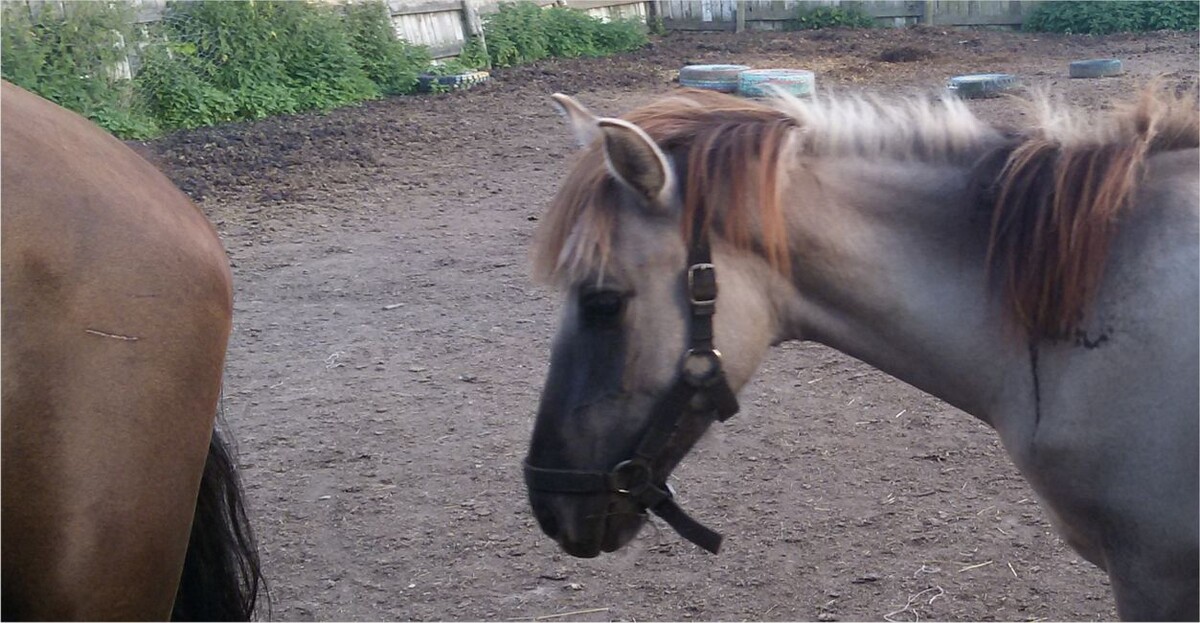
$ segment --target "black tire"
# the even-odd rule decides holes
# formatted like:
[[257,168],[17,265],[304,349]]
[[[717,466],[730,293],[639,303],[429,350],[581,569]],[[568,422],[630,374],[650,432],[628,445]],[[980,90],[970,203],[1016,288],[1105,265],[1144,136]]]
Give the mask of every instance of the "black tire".
[[[485,71],[474,71],[462,74],[440,76],[429,74],[423,74],[418,77],[418,92],[427,93],[437,90],[441,91],[463,89],[481,83],[489,79],[489,73]],[[435,89],[434,84],[439,88]]]
[[747,97],[765,97],[775,94],[767,85],[774,86],[792,95],[799,97],[811,97],[815,91],[815,75],[812,71],[795,69],[762,69],[743,72],[739,77],[738,94]]
[[682,68],[679,73],[679,82],[681,86],[732,93],[737,90],[741,72],[751,68],[744,65],[690,65]]
[[1119,75],[1123,73],[1123,65],[1121,60],[1117,59],[1090,59],[1071,62],[1069,65],[1069,76],[1072,78],[1095,78],[1115,76]]
[[965,99],[969,99],[995,97],[1005,93],[1013,91],[1020,87],[1020,82],[1015,76],[1008,74],[973,74],[953,77],[948,81],[947,90],[951,93]]

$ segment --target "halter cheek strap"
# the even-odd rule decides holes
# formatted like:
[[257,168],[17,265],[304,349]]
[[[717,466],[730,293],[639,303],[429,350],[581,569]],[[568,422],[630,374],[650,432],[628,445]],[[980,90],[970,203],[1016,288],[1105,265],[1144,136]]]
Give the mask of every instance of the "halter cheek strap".
[[722,536],[692,519],[678,506],[666,481],[666,474],[655,474],[653,466],[666,451],[673,436],[684,416],[711,417],[723,422],[740,410],[737,399],[725,376],[720,352],[714,348],[712,318],[716,310],[717,282],[707,237],[698,225],[694,230],[689,251],[689,264],[685,278],[690,310],[689,348],[682,357],[676,380],[652,409],[650,426],[641,439],[632,457],[617,464],[609,472],[540,468],[524,462],[525,481],[529,490],[556,493],[581,494],[607,493],[629,497],[664,520],[683,537],[714,554],[719,552]]

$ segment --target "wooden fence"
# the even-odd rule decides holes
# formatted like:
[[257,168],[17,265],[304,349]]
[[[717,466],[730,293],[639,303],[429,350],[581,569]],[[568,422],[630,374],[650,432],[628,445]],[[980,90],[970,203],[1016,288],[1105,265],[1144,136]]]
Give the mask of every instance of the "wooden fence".
[[668,30],[785,30],[801,11],[826,6],[860,10],[874,18],[879,25],[902,26],[918,23],[947,26],[1019,26],[1037,3],[1029,0],[736,0],[657,0],[655,9]]
[[[459,54],[468,37],[474,30],[472,12],[484,15],[497,10],[501,0],[387,0],[394,27],[398,36],[413,44],[428,46],[433,58],[443,58]],[[647,0],[567,0],[557,3],[582,10],[601,19],[634,18],[647,20]],[[539,5],[546,6],[556,4],[556,0],[535,0]]]
[[[873,17],[880,25],[897,27],[918,23],[945,26],[1019,26],[1038,2],[1031,0],[534,0],[541,5],[560,4],[585,11],[602,19],[631,18],[647,20],[661,18],[663,26],[669,30],[786,30],[801,11],[827,5],[860,10]],[[409,42],[427,46],[436,59],[460,53],[469,32],[467,14],[474,9],[485,15],[496,10],[501,0],[388,0],[397,34]]]
[[[785,30],[801,11],[824,6],[863,10],[881,25],[900,26],[916,23],[947,26],[1018,26],[1038,2],[1030,0],[533,0],[543,6],[558,4],[581,10],[602,19],[622,19],[659,20],[669,30],[739,31],[744,30]],[[386,0],[396,34],[411,43],[428,47],[433,58],[440,59],[459,55],[469,37],[481,31],[481,16],[496,11],[503,0]],[[161,20],[167,0],[127,0],[137,8],[137,22],[146,23]],[[62,8],[63,0],[22,0],[36,10],[48,6]],[[129,74],[129,67],[123,66],[118,71]],[[347,0],[317,0],[340,3]]]
[[[435,60],[459,55],[470,34],[478,32],[480,15],[495,12],[503,0],[385,0],[391,14],[393,27],[397,35],[412,44],[426,46]],[[533,0],[543,6],[559,4],[578,9],[605,20],[630,18],[647,20],[649,0]],[[167,0],[129,0],[137,9],[137,22],[142,23],[156,22],[162,18]],[[32,6],[55,5],[61,6],[63,0],[23,0]],[[319,0],[333,3],[362,0]]]

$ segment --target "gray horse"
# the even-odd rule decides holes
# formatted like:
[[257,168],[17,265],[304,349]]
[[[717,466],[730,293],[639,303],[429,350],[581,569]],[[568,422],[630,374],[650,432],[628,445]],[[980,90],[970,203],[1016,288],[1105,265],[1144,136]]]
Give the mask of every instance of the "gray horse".
[[627,544],[653,510],[689,539],[715,552],[720,539],[676,507],[665,479],[712,422],[737,411],[735,393],[750,379],[771,344],[803,338],[829,345],[942,399],[991,425],[1071,546],[1107,572],[1123,619],[1198,619],[1200,352],[1198,133],[1196,104],[1147,89],[1140,101],[1104,119],[1084,118],[1043,101],[1033,127],[1013,133],[984,124],[956,100],[884,104],[861,97],[804,101],[782,96],[766,104],[706,92],[683,91],[618,118],[597,118],[568,96],[554,96],[584,149],[543,220],[534,252],[535,272],[567,293],[525,470],[532,506],[542,528],[572,555],[589,557]]

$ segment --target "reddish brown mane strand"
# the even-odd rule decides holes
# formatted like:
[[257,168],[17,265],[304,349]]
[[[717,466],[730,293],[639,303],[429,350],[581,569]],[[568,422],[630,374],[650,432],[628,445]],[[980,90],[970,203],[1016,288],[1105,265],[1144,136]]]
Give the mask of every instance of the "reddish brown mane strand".
[[[741,249],[753,250],[786,275],[790,272],[788,244],[779,192],[778,166],[790,132],[798,122],[787,113],[740,98],[704,91],[686,90],[682,95],[663,99],[629,113],[624,118],[645,130],[665,152],[674,156],[684,198],[681,235],[687,241],[699,213],[707,216],[701,226]],[[534,250],[534,275],[545,280],[561,280],[595,268],[603,270],[611,249],[617,186],[605,167],[603,154],[598,142],[585,148],[545,215]]]
[[1005,165],[995,183],[996,190],[987,260],[990,272],[998,278],[1019,322],[1035,338],[1061,338],[1070,334],[1093,299],[1104,273],[1108,250],[1122,212],[1128,210],[1142,180],[1146,159],[1155,152],[1200,147],[1197,111],[1190,101],[1168,100],[1148,89],[1137,106],[1113,120],[1110,134],[1089,143],[1082,137],[1051,138],[1043,131],[1028,136],[1011,148]]

